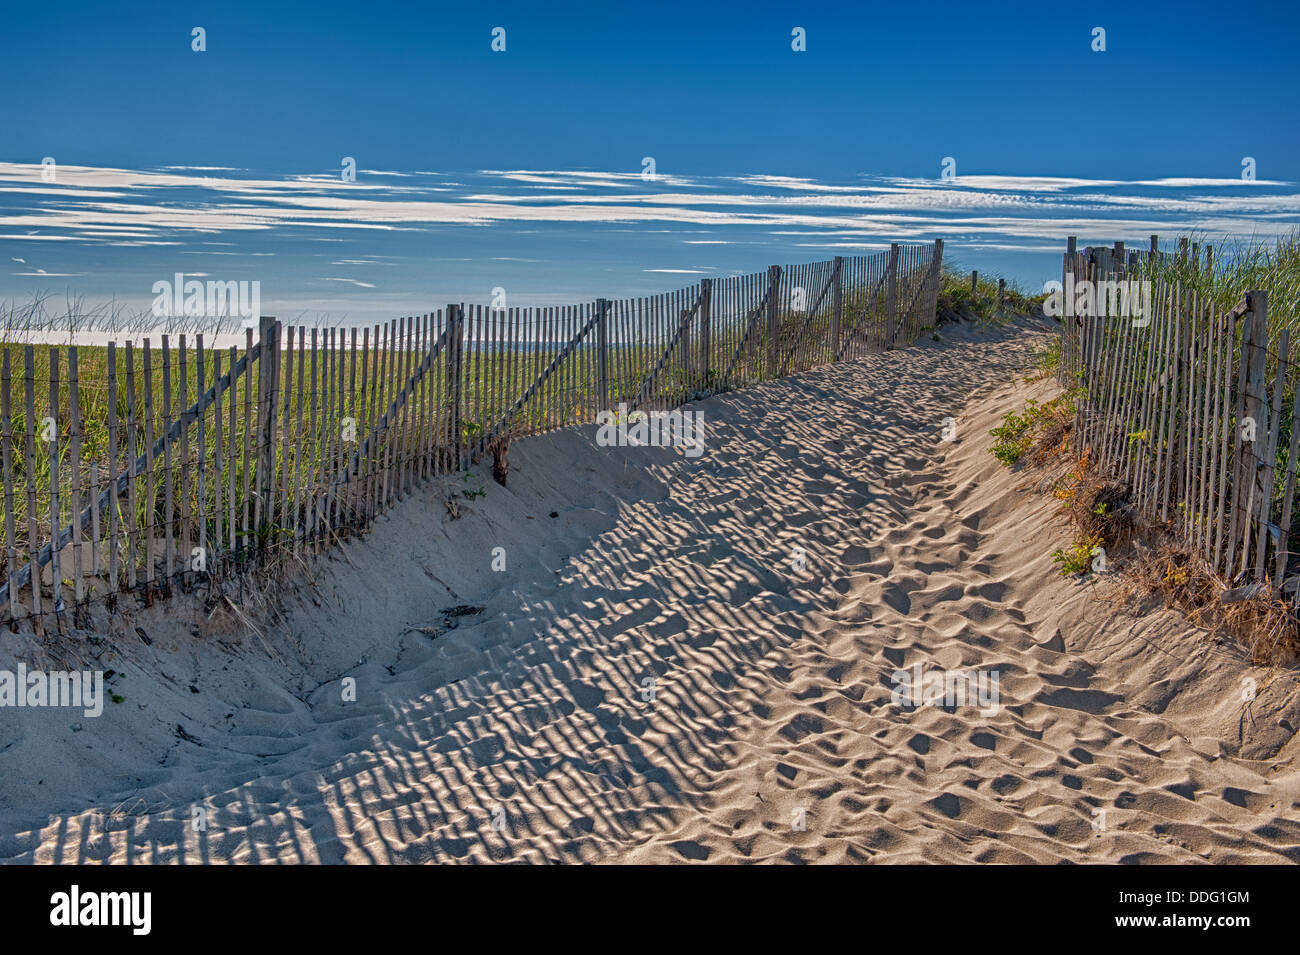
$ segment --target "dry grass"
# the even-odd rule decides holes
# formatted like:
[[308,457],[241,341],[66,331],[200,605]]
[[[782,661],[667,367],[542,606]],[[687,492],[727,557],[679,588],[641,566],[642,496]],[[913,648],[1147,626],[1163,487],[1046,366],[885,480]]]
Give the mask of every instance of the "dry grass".
[[1135,603],[1154,598],[1167,608],[1179,610],[1195,623],[1214,633],[1228,636],[1249,650],[1253,662],[1260,665],[1293,665],[1300,660],[1300,618],[1286,602],[1262,587],[1242,599],[1224,604],[1224,595],[1233,592],[1224,578],[1208,569],[1206,563],[1169,540],[1151,548],[1137,541],[1134,554],[1126,561],[1119,591]]
[[1127,485],[1096,473],[1087,454],[1071,461],[1069,447],[1070,421],[1048,424],[1023,458],[1030,466],[1045,468],[1066,463],[1065,470],[1052,480],[1053,493],[1062,503],[1062,512],[1078,534],[1077,541],[1101,543],[1121,594],[1135,607],[1153,599],[1165,607],[1181,611],[1192,622],[1245,647],[1259,665],[1290,665],[1300,661],[1300,618],[1293,607],[1266,587],[1232,589],[1229,581],[1212,571],[1203,560],[1188,552],[1165,529],[1142,520],[1128,498]]

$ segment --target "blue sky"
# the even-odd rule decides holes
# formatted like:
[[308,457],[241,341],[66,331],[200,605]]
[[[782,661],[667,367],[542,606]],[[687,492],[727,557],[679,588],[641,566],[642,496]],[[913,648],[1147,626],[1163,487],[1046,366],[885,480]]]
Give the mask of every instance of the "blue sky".
[[[559,12],[537,4],[100,4],[10,5],[0,46],[13,89],[0,108],[0,300],[44,292],[149,303],[151,282],[181,272],[260,280],[265,310],[373,319],[417,311],[454,299],[485,301],[500,286],[519,304],[641,293],[688,283],[696,273],[726,274],[944,236],[950,258],[1035,285],[1050,276],[1064,234],[1138,242],[1146,233],[1271,234],[1300,222],[1299,60],[1293,53],[1300,13],[1289,4],[1114,4],[1102,14],[1063,4],[574,4]],[[341,182],[342,157],[356,157],[357,182]],[[954,157],[958,179],[939,183],[941,159]],[[1240,181],[1244,156],[1255,158],[1257,182]],[[191,50],[192,27],[206,29],[206,52]],[[56,159],[55,183],[40,180],[43,157]],[[807,51],[791,50],[792,28],[806,29]],[[506,29],[506,52],[492,52],[492,28]],[[1106,28],[1106,52],[1090,49],[1096,26]],[[645,156],[655,157],[656,179],[641,178]]]

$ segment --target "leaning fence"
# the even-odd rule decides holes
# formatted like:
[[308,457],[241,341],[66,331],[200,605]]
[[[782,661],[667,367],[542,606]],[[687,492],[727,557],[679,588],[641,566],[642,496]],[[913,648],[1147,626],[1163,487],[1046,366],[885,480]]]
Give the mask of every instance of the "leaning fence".
[[429,478],[462,469],[511,439],[590,421],[606,409],[660,410],[813,367],[907,344],[933,323],[940,278],[942,241],[710,280],[663,295],[555,307],[497,308],[462,304],[378,325],[328,328],[286,325],[268,317],[244,333],[243,347],[210,348],[201,334],[52,349],[0,341],[0,461],[4,500],[0,611],[12,626],[27,620],[37,632],[64,625],[102,597],[111,609],[127,593],[147,604],[174,591],[229,581],[284,554],[314,555],[359,531]]
[[[1296,573],[1300,512],[1295,503],[1300,417],[1299,363],[1291,353],[1287,321],[1269,322],[1267,293],[1254,290],[1227,308],[1183,287],[1176,277],[1181,269],[1198,267],[1214,253],[1182,243],[1177,252],[1162,252],[1154,235],[1149,250],[1127,252],[1123,246],[1078,249],[1073,237],[1064,256],[1060,384],[1078,389],[1077,432],[1096,472],[1127,485],[1130,504],[1146,521],[1166,529],[1233,587],[1236,594],[1279,593],[1300,607]],[[1148,299],[1147,308],[1123,308]]]

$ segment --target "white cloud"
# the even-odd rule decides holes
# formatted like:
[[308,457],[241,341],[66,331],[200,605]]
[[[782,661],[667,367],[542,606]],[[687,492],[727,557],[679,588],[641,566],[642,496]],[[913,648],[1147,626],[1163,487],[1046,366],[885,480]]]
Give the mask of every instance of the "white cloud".
[[[963,175],[955,179],[881,179],[859,185],[824,184],[812,179],[762,174],[706,179],[661,175],[649,182],[638,172],[507,170],[482,173],[499,188],[453,194],[443,174],[370,171],[372,178],[402,181],[344,183],[333,175],[307,174],[279,180],[237,178],[229,167],[170,167],[149,171],[60,165],[57,184],[42,183],[37,164],[0,163],[0,192],[30,199],[5,206],[0,221],[7,239],[26,241],[74,241],[123,247],[190,243],[197,237],[292,229],[305,241],[343,241],[337,233],[418,231],[449,225],[620,224],[641,235],[656,231],[713,233],[722,228],[759,228],[770,234],[802,236],[809,245],[839,237],[844,247],[878,247],[882,240],[964,235],[1060,241],[1065,234],[1124,236],[1194,229],[1214,235],[1281,231],[1300,223],[1300,193],[1278,193],[1284,182],[1249,183],[1269,189],[1238,189],[1240,179],[1168,178],[1130,181],[1036,176]],[[686,244],[727,245],[734,239],[682,239]],[[274,252],[232,252],[210,254],[270,256]],[[372,264],[366,259],[344,259],[338,265]]]

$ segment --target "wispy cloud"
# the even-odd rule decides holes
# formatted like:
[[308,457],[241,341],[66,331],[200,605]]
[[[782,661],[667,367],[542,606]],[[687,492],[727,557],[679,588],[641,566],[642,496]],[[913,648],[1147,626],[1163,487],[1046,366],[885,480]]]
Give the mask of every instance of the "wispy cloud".
[[[170,167],[150,171],[61,165],[56,185],[43,182],[37,165],[0,163],[0,193],[25,199],[1,204],[0,226],[12,240],[49,241],[67,238],[123,246],[188,236],[291,230],[322,241],[330,232],[423,230],[440,226],[508,223],[667,224],[671,226],[794,228],[834,231],[852,229],[879,236],[913,235],[944,229],[997,230],[1018,238],[1061,233],[1066,222],[1083,231],[1116,227],[1116,221],[1139,209],[1147,218],[1130,221],[1134,229],[1168,229],[1168,218],[1179,217],[1188,228],[1246,231],[1300,221],[1300,195],[1283,182],[1172,178],[1131,181],[1027,176],[963,176],[953,179],[881,179],[858,185],[824,184],[809,179],[759,174],[711,179],[661,176],[652,181],[630,172],[508,170],[483,172],[481,178],[507,188],[488,191],[432,184],[437,175],[376,172],[351,184],[319,173],[277,179],[228,175],[227,167]],[[526,187],[543,185],[555,190],[542,195]],[[697,239],[696,244],[724,243],[726,239]]]

